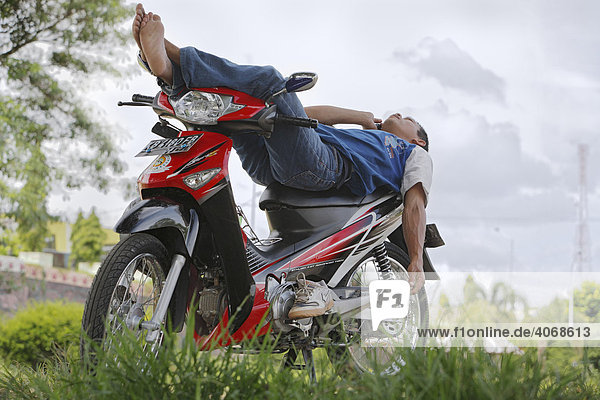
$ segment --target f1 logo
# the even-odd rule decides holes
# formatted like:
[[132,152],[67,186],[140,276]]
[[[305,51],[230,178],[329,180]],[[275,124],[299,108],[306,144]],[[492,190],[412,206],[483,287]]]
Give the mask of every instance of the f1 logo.
[[[389,299],[391,298],[385,295],[392,292],[392,290],[390,289],[377,289],[377,308],[382,308],[384,300],[385,301],[391,300]],[[402,302],[402,293],[397,293],[390,296],[395,300],[395,304],[392,305],[392,308],[401,308],[405,306]]]
[[376,332],[382,320],[400,319],[405,318],[408,314],[410,291],[410,286],[408,282],[404,280],[375,280],[370,282],[369,287],[369,295],[371,316],[372,328]]

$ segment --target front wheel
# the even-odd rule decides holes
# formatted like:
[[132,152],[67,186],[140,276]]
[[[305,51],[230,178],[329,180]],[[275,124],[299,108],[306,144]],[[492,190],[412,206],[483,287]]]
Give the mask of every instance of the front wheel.
[[[92,284],[85,306],[82,323],[84,333],[95,342],[102,343],[105,350],[110,350],[113,346],[112,337],[107,340],[107,330],[114,334],[127,329],[132,331],[143,340],[142,335],[141,322],[150,320],[157,305],[165,279],[165,273],[168,268],[168,252],[162,243],[154,236],[142,233],[134,234],[119,242],[110,252],[100,268]],[[157,340],[151,344],[151,351],[156,352],[162,341],[162,330]],[[81,343],[81,349],[82,357],[86,347],[83,337]]]
[[[339,328],[330,334],[333,344],[328,350],[328,355],[333,364],[338,367],[338,373],[344,373],[348,370],[361,373],[366,372],[377,372],[387,374],[397,373],[406,363],[402,354],[407,351],[413,351],[418,342],[417,328],[427,328],[429,320],[429,309],[426,291],[424,285],[417,294],[410,296],[408,316],[399,321],[382,321],[378,330],[380,334],[372,333],[370,321],[356,318],[342,322]],[[410,260],[407,254],[401,248],[386,241],[385,246],[393,275],[380,272],[374,255],[370,255],[357,264],[340,283],[341,286],[356,286],[365,287],[369,285],[369,281],[374,279],[399,279],[408,280],[408,274],[407,270]],[[389,341],[398,340],[402,343],[402,347],[394,347]]]

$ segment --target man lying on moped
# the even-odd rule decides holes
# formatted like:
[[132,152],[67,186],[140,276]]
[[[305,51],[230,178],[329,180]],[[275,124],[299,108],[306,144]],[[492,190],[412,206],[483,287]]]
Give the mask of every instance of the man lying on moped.
[[[266,186],[276,181],[286,186],[309,191],[321,191],[345,186],[355,195],[367,195],[382,185],[402,194],[404,206],[402,225],[410,260],[409,266],[411,293],[417,293],[424,284],[423,261],[423,249],[426,225],[425,209],[432,178],[432,163],[428,152],[428,137],[422,127],[414,119],[395,113],[382,122],[371,113],[330,106],[303,107],[295,93],[286,93],[272,99],[279,111],[291,116],[316,119],[320,122],[316,129],[297,126],[275,126],[270,138],[257,135],[241,135],[233,138],[233,146],[241,159],[243,167],[255,182]],[[228,87],[264,100],[281,90],[285,83],[283,76],[271,66],[238,65],[227,60],[190,47],[179,48],[164,38],[164,25],[158,15],[145,12],[142,5],[138,3],[132,29],[133,35],[140,49],[139,59],[148,71],[157,77],[163,92],[174,98],[186,88],[211,87]],[[301,318],[323,314],[333,306],[330,290],[326,286],[301,278],[296,299],[289,318]],[[364,129],[336,129],[334,124],[358,124]]]

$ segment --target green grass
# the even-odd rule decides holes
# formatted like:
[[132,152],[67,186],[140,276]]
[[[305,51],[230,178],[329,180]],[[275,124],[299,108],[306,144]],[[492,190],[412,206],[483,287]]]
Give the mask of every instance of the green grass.
[[269,353],[269,344],[255,345],[263,352],[250,356],[237,354],[229,350],[198,353],[190,333],[183,340],[174,336],[167,337],[164,347],[156,358],[144,353],[140,344],[131,336],[119,337],[120,347],[113,352],[97,351],[97,364],[92,372],[68,351],[36,369],[22,365],[0,366],[0,399],[269,399],[299,399],[306,400],[314,398],[359,399],[591,399],[600,398],[599,372],[586,365],[564,368],[556,367],[552,360],[538,360],[538,349],[531,349],[522,354],[490,355],[480,350],[471,351],[460,349],[422,349],[402,354],[407,364],[396,376],[383,376],[375,374],[337,376],[322,349],[316,352],[318,384],[310,385],[305,371],[280,370],[280,358]]

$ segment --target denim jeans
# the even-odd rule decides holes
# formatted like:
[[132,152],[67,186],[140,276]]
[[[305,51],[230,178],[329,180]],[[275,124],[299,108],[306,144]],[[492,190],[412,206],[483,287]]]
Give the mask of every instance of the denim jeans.
[[[347,162],[334,147],[323,142],[315,129],[285,125],[276,125],[270,138],[252,134],[237,135],[232,138],[234,147],[240,158],[244,169],[256,183],[266,185],[275,182],[298,189],[319,191],[341,186],[349,174]],[[180,66],[173,63],[173,86],[162,85],[163,91],[170,95],[177,95],[182,89],[223,86],[246,93],[263,100],[284,87],[285,79],[276,69],[270,66],[260,66],[238,65],[227,60],[190,47],[180,49]],[[295,93],[279,95],[274,101],[280,113],[291,116],[307,118],[305,110]]]

